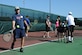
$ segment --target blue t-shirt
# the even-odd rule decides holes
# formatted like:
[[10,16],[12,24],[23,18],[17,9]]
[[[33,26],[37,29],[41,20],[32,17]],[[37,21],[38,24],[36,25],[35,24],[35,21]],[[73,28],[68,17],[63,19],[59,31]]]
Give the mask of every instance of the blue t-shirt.
[[25,29],[24,24],[24,20],[25,20],[24,16],[23,16],[20,14],[15,14],[14,16],[13,14],[12,21],[15,21],[16,22],[15,25],[16,28]]
[[30,25],[30,21],[29,18],[25,18],[28,25]]

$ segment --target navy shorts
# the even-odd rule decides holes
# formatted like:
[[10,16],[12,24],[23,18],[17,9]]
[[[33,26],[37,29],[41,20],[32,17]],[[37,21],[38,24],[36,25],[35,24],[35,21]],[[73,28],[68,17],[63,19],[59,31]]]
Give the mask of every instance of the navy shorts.
[[14,33],[14,37],[16,38],[20,38],[25,37],[25,29],[16,29],[12,32]]

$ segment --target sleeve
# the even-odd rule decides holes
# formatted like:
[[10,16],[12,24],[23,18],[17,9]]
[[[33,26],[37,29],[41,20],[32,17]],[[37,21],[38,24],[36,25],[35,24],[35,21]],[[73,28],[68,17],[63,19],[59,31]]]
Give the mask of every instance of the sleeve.
[[27,20],[26,19],[23,15],[23,20]]
[[68,16],[67,15],[66,20],[68,20]]
[[16,19],[14,14],[12,17],[12,21],[15,21]]
[[28,18],[28,22],[30,26],[30,20]]

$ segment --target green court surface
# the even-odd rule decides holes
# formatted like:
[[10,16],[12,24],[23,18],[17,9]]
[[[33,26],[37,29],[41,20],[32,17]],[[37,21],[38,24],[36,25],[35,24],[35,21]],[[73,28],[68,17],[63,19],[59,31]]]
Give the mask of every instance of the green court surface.
[[11,51],[3,52],[1,53],[0,51],[0,55],[82,55],[82,38],[81,37],[77,37],[77,39],[75,36],[74,41],[73,43],[69,43],[59,42],[59,43],[55,41],[51,41],[44,43],[31,46],[27,47],[24,48],[24,52],[23,53],[19,52],[19,49],[9,50]]

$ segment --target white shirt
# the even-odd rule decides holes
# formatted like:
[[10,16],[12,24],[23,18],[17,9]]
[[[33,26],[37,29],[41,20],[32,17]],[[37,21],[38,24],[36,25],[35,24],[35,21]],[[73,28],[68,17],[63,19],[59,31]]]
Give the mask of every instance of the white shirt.
[[73,25],[75,26],[74,17],[72,15],[68,15],[66,18],[67,22],[68,22],[68,26]]

